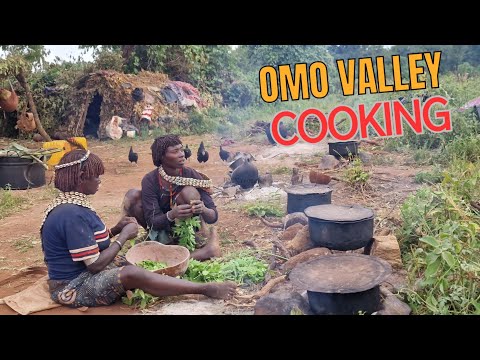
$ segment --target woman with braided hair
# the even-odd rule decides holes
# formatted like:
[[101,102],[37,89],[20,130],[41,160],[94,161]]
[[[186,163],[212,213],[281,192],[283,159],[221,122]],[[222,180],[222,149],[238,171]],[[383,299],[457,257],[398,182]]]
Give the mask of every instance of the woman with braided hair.
[[207,238],[207,243],[202,247],[194,250],[191,254],[192,258],[200,261],[221,256],[221,252],[216,229],[211,227],[209,233],[206,229],[205,224],[214,224],[218,219],[218,213],[211,195],[212,181],[206,176],[189,167],[184,166],[186,161],[182,143],[178,135],[165,135],[155,139],[151,147],[153,164],[157,167],[142,178],[142,190],[131,189],[127,193],[124,200],[124,213],[137,219],[138,223],[148,230],[150,239],[166,244],[173,243],[172,229],[175,219],[185,219],[198,215],[201,219],[203,235]]
[[[230,282],[201,284],[158,274],[130,264],[118,254],[127,240],[135,237],[138,232],[138,225],[134,217],[124,217],[112,228],[108,229],[91,205],[87,197],[96,193],[101,182],[99,177],[104,173],[104,167],[100,158],[87,150],[78,149],[67,153],[55,168],[55,187],[61,192],[47,208],[40,230],[45,262],[47,266],[49,278],[48,284],[52,299],[57,303],[71,307],[91,307],[111,304],[120,299],[129,290],[138,288],[155,296],[167,296],[187,294],[201,294],[215,298],[230,298],[235,292],[236,285]],[[111,239],[118,235],[116,240]]]

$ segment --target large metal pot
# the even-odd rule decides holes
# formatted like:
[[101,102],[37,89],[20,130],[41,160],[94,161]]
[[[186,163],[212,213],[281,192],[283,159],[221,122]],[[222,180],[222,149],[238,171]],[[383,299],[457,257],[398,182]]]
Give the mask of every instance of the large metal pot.
[[309,220],[309,232],[311,241],[320,247],[324,247],[335,250],[345,251],[358,249],[367,246],[370,241],[373,237],[374,219],[374,212],[370,209],[365,208],[357,205],[345,206],[329,204],[308,207],[304,211]]
[[0,157],[0,188],[5,188],[8,184],[13,189],[20,190],[38,187],[45,185],[46,181],[45,176],[45,168],[39,163],[30,158],[24,158],[13,156],[8,156],[4,157]]
[[379,286],[391,274],[391,267],[385,260],[372,256],[350,253],[339,253],[321,256],[296,266],[288,276],[296,288],[306,290],[310,306],[314,313],[320,315],[346,315],[371,314],[379,309],[381,300]]
[[329,154],[334,156],[338,158],[339,157],[347,157],[350,155],[354,156],[358,155],[358,142],[356,141],[345,141],[341,142],[330,142],[328,143],[329,147]]
[[311,184],[298,184],[285,189],[287,196],[287,213],[302,212],[307,208],[311,206],[331,203],[331,195],[333,190],[329,187],[325,185]]

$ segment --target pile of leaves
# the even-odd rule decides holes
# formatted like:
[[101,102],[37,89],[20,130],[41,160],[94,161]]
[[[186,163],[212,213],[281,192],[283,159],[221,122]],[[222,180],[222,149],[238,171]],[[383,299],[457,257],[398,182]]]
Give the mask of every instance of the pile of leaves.
[[151,271],[154,271],[166,268],[167,266],[167,264],[163,262],[159,262],[150,260],[144,260],[142,261],[137,263],[136,265],[143,268],[143,269]]
[[267,263],[253,255],[253,253],[248,251],[242,251],[222,259],[205,261],[201,262],[196,260],[190,260],[187,270],[183,278],[195,282],[212,282],[233,281],[239,284],[248,283],[252,283],[256,284],[262,282],[265,278],[268,267]]
[[140,289],[136,289],[133,291],[127,291],[127,296],[122,297],[122,303],[136,308],[142,309],[142,310],[146,308],[155,304],[159,299],[159,298],[147,293]]

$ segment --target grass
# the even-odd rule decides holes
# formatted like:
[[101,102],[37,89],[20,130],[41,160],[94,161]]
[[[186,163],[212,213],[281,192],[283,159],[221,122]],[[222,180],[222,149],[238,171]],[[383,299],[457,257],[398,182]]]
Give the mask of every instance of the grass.
[[23,208],[23,204],[24,206],[27,201],[27,199],[16,194],[8,187],[4,189],[0,188],[0,220],[1,220],[14,213]]
[[46,204],[56,196],[57,190],[51,185],[45,185],[44,187],[24,190],[11,190],[8,186],[4,189],[0,188],[0,220],[5,218],[21,210],[25,210],[36,204]]
[[35,236],[24,236],[14,241],[13,245],[19,252],[24,253],[26,252],[40,242]]
[[282,167],[277,167],[272,170],[271,173],[275,175],[284,175],[292,173],[290,168],[285,166],[280,166]]
[[300,156],[300,160],[298,162],[302,163],[306,165],[316,165],[320,164],[320,161],[323,156],[325,156],[325,154],[320,152],[318,152],[308,156],[303,156],[305,155]]

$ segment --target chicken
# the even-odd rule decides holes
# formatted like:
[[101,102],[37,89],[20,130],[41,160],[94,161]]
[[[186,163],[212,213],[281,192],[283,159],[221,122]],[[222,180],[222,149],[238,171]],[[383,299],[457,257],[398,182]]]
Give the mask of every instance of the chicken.
[[219,154],[220,158],[224,161],[226,161],[230,158],[231,154],[227,151],[223,149],[221,145],[220,144],[220,149]]
[[128,157],[128,159],[131,163],[135,162],[137,165],[138,158],[138,154],[134,152],[132,147],[131,145]]
[[191,153],[191,149],[188,148],[188,143],[184,149],[183,149],[186,161],[190,156],[191,158],[192,151]]
[[205,163],[207,162],[209,158],[209,154],[205,149],[203,141],[202,141],[198,149],[197,154],[197,159],[199,163],[205,162]]

